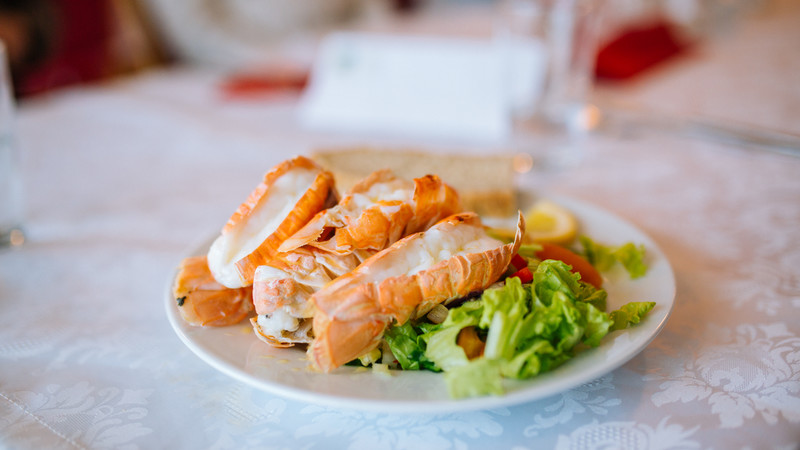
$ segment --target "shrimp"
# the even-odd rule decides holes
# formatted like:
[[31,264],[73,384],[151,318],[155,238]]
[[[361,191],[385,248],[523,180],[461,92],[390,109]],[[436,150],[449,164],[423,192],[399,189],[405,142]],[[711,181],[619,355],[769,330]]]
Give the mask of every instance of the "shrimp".
[[251,322],[258,337],[273,346],[288,346],[294,343],[308,343],[312,340],[311,325],[315,309],[308,299],[326,284],[356,268],[361,262],[410,233],[428,226],[460,209],[457,194],[437,177],[429,176],[409,181],[395,177],[388,169],[373,173],[353,187],[349,193],[335,206],[319,213],[304,227],[279,247],[280,253],[257,269],[254,276],[253,293],[257,316]]
[[253,311],[252,290],[248,288],[241,288],[231,289],[221,285],[213,277],[208,266],[206,256],[197,256],[184,259],[179,267],[173,286],[173,295],[178,304],[178,309],[184,321],[194,326],[226,326],[240,322]]
[[[412,182],[398,178],[389,170],[385,169],[373,173],[355,185],[345,197],[334,207],[319,213],[299,231],[281,244],[278,251],[287,252],[305,245],[309,245],[330,252],[346,254],[358,249],[382,250],[406,235],[424,230],[443,218],[461,211],[460,203],[456,192],[434,175],[417,178]],[[333,229],[333,236],[326,236],[327,231],[329,235]]]
[[350,273],[336,279],[310,297],[316,309],[313,319],[313,332],[315,337],[307,351],[314,366],[325,373],[364,354],[377,346],[385,329],[393,322],[402,324],[410,319],[420,317],[437,304],[444,304],[473,292],[484,290],[500,278],[518,249],[524,233],[524,219],[520,212],[514,242],[507,245],[489,236],[476,213],[463,213],[446,218],[427,230],[406,237],[371,257]]
[[276,166],[266,173],[262,181],[229,219],[219,236],[210,247],[207,255],[209,268],[215,280],[228,288],[237,288],[251,285],[256,268],[275,256],[282,242],[301,228],[318,212],[336,203],[338,195],[335,189],[332,173],[324,170],[307,158],[298,156]]

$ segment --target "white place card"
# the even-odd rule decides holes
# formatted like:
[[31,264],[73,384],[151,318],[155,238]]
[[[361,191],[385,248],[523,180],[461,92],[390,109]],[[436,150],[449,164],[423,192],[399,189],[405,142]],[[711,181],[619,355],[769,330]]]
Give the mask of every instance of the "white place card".
[[506,138],[511,132],[509,73],[507,64],[508,48],[499,52],[497,42],[430,37],[381,35],[361,33],[335,33],[326,38],[322,45],[300,108],[302,124],[314,129],[359,132],[378,132],[405,135],[496,141]]

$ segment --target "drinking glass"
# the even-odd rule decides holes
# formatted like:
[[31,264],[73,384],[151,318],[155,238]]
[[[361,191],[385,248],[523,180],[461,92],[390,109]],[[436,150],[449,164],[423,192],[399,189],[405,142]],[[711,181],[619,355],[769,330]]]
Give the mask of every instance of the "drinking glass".
[[515,132],[514,145],[521,153],[531,157],[534,167],[559,167],[574,163],[581,158],[581,136],[597,125],[599,110],[588,103],[593,76],[597,45],[605,0],[509,0],[504,3],[501,18],[496,29],[496,40],[502,51],[507,93]]
[[20,168],[20,156],[15,137],[15,126],[14,121],[15,103],[12,91],[12,85],[7,63],[5,46],[0,40],[0,247],[15,246],[21,245],[25,239],[22,228],[23,220],[21,166]]

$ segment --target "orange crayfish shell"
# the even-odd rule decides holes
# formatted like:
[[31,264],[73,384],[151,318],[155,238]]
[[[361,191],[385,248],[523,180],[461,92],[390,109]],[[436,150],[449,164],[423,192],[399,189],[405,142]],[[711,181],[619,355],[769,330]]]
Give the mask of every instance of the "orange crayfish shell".
[[173,295],[178,304],[178,309],[183,320],[194,326],[224,326],[236,324],[248,316],[253,309],[252,290],[248,288],[241,288],[231,289],[221,285],[214,279],[208,267],[206,256],[197,256],[184,259],[179,267],[173,286]]
[[[313,295],[310,299],[317,309],[313,321],[314,340],[308,350],[312,364],[321,371],[328,372],[366,353],[378,344],[386,327],[394,321],[399,324],[424,313],[436,304],[462,297],[472,292],[484,290],[499,279],[506,270],[514,254],[518,251],[524,232],[524,218],[520,212],[514,242],[507,245],[488,237],[479,217],[473,213],[462,213],[442,220],[427,231],[410,235],[368,259],[352,272],[335,280]],[[480,247],[474,252],[456,251],[454,255],[440,261],[432,260],[430,266],[414,266],[414,257],[421,261],[433,254],[432,242],[438,242],[441,236],[447,236],[458,249],[480,240],[489,248]],[[412,264],[412,269],[403,274],[395,271],[406,269],[405,265]],[[432,234],[430,243],[425,241],[425,234]]]
[[[261,182],[233,214],[222,229],[222,233],[212,245],[208,253],[209,267],[216,280],[228,288],[251,286],[255,269],[276,255],[280,244],[301,228],[318,212],[336,203],[338,195],[335,190],[333,175],[306,157],[299,156],[279,164],[266,173]],[[269,207],[275,208],[279,211],[264,211]],[[294,206],[289,210],[284,209],[286,205]]]
[[[443,218],[462,211],[457,193],[434,174],[415,179],[413,183],[397,178],[388,168],[374,172],[354,186],[336,206],[319,213],[299,231],[281,244],[279,251],[287,252],[305,245],[313,246],[329,252],[344,254],[363,249],[382,250],[407,235],[424,230]],[[385,188],[389,186],[399,192],[407,192],[407,198],[396,194],[390,198],[374,200],[367,205],[360,204],[358,197],[370,194],[373,188]],[[325,236],[326,232],[332,232],[333,236]],[[373,193],[377,198],[382,195]]]

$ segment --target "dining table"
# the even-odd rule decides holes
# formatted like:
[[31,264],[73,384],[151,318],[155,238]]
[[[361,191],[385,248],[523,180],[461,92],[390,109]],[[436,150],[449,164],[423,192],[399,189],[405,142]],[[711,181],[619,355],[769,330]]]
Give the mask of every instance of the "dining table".
[[[642,322],[650,331],[643,344],[603,370],[587,372],[579,383],[525,395],[490,396],[484,401],[441,400],[428,409],[422,401],[397,408],[398,399],[357,401],[330,392],[320,395],[258,382],[238,353],[226,360],[224,348],[215,359],[176,320],[171,288],[176,268],[186,256],[201,252],[271,167],[289,158],[330,147],[412,148],[435,153],[457,151],[472,155],[496,152],[503,146],[307,129],[296,120],[301,97],[296,91],[233,99],[222,91],[231,72],[189,63],[154,68],[103,82],[70,87],[18,102],[15,129],[21,153],[25,204],[24,243],[0,249],[0,449],[250,449],[406,448],[411,449],[800,449],[800,44],[800,4],[790,1],[763,1],[704,34],[683,52],[630,79],[595,82],[590,98],[600,119],[576,139],[581,159],[563,167],[518,174],[514,189],[583,206],[644,238],[664,269],[655,296],[667,300],[653,311],[661,321]],[[492,6],[467,3],[465,15],[491,29]],[[245,323],[221,331],[254,342],[246,351],[268,351]],[[455,30],[457,13],[431,12],[425,25],[440,21]],[[360,379],[404,377],[393,370],[388,374],[359,373]],[[569,361],[558,372],[572,376]]]

